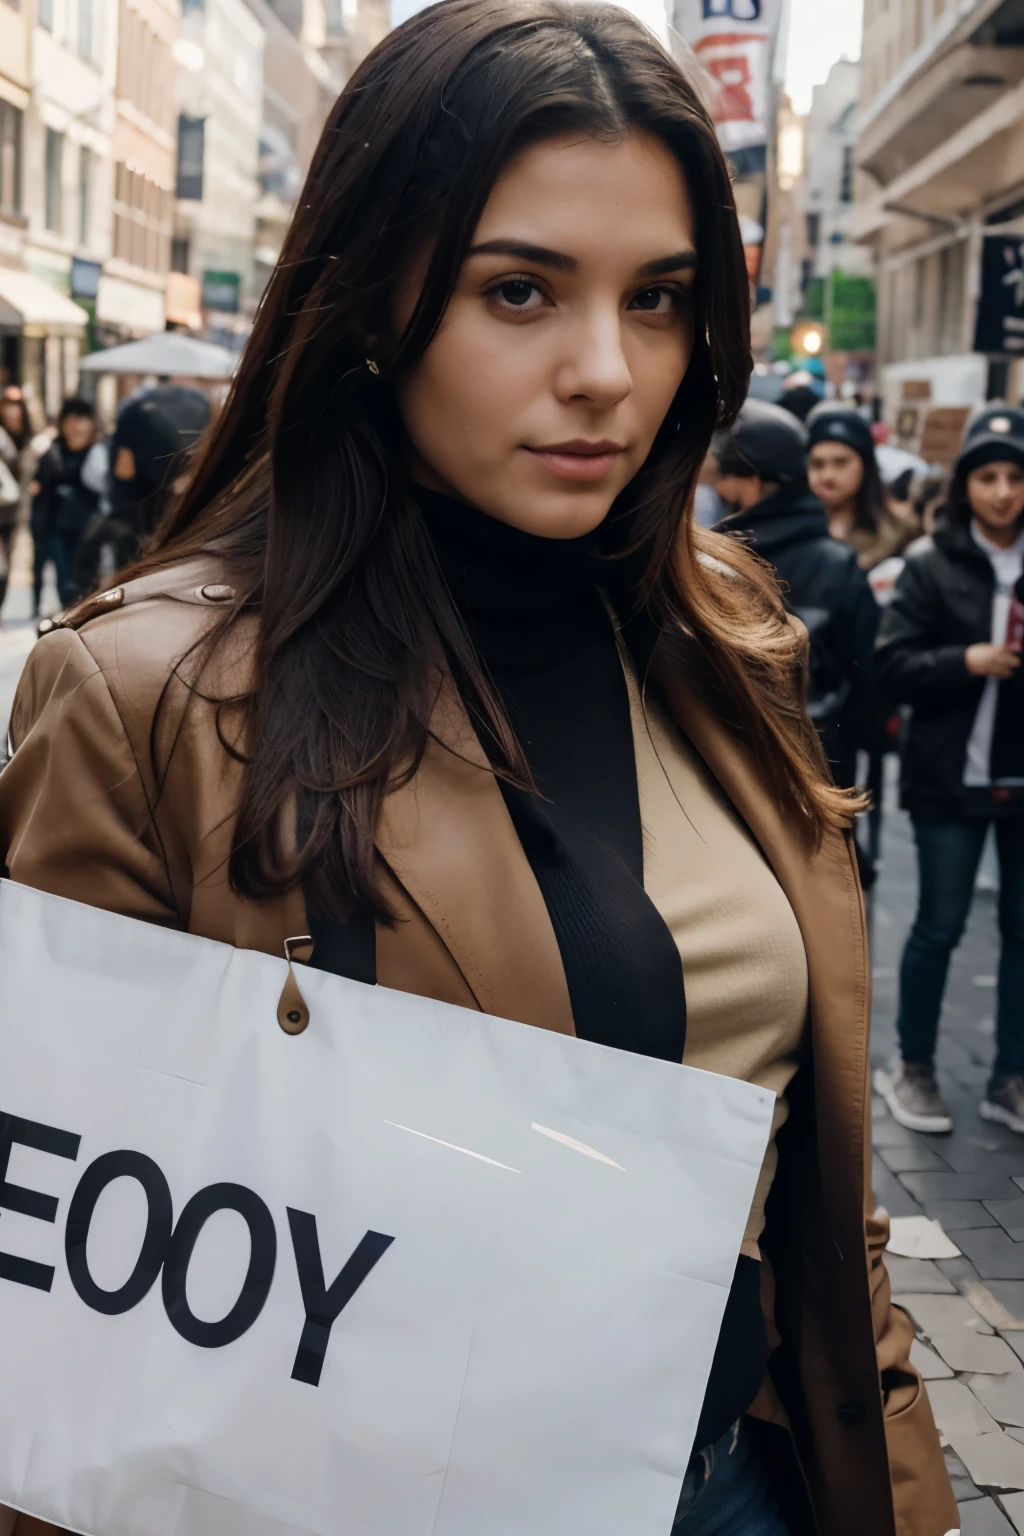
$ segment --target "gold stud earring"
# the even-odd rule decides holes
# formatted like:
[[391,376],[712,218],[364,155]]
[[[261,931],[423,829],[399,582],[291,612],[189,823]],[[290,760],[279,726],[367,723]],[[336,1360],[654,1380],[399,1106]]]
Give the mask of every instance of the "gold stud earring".
[[380,371],[378,365],[375,360],[368,358],[366,360],[366,365],[370,373],[375,376],[379,376]]

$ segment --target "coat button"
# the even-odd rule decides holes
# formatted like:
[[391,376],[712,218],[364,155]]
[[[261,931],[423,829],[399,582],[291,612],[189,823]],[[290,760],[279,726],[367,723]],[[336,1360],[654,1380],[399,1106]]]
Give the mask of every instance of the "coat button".
[[844,1424],[857,1425],[865,1422],[867,1414],[866,1406],[863,1401],[852,1400],[840,1404],[837,1409],[837,1416]]
[[234,595],[234,590],[231,586],[223,584],[208,584],[200,587],[200,595],[209,602],[222,602],[232,599]]
[[92,601],[103,604],[108,607],[113,608],[121,605],[124,598],[124,592],[122,587],[115,587],[97,595]]

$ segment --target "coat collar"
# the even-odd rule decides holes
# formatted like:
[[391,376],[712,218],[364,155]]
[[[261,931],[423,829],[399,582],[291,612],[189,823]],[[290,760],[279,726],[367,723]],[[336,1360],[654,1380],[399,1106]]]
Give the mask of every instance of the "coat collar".
[[443,686],[431,717],[431,739],[417,772],[385,799],[379,823],[376,846],[385,863],[447,947],[482,1010],[566,1034],[575,1033],[568,987],[551,919],[491,768],[451,684]]

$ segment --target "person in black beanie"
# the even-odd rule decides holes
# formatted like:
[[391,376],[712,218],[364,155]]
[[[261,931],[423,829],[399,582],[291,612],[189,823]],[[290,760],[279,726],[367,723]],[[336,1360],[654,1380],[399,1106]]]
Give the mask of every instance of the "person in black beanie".
[[989,826],[994,823],[1000,867],[999,921],[1001,941],[996,1024],[997,1055],[980,1112],[1024,1135],[1024,668],[1024,411],[998,405],[983,412],[972,424],[956,464],[943,518],[933,537],[909,555],[881,624],[877,658],[883,686],[896,700],[912,708],[902,744],[902,801],[913,820],[920,874],[919,909],[901,960],[899,1021],[900,1061],[876,1075],[876,1084],[899,1123],[922,1132],[949,1132],[954,1124],[936,1084],[933,1061],[948,965],[970,913],[975,879]]
[[[856,782],[857,750],[872,744],[879,717],[873,652],[879,613],[865,575],[859,568],[853,549],[831,537],[825,510],[805,479],[807,431],[786,409],[748,398],[734,427],[717,435],[711,447],[717,462],[716,489],[731,511],[717,526],[719,531],[738,535],[775,568],[787,607],[806,625],[811,646],[807,709],[818,728],[837,783],[847,788]],[[861,867],[869,883],[871,872]]]
[[808,484],[826,510],[830,535],[852,546],[862,570],[870,571],[883,560],[901,553],[920,531],[916,517],[891,503],[880,476],[870,426],[854,408],[829,402],[820,404],[808,416]]

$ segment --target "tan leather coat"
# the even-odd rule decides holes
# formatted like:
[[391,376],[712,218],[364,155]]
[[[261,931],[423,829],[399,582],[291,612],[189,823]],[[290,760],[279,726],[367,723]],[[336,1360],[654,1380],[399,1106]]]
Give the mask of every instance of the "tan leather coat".
[[[785,812],[767,793],[751,758],[656,654],[652,669],[673,716],[749,826],[792,904],[806,946],[810,988],[810,1060],[796,1080],[764,1237],[777,1285],[775,1317],[783,1339],[755,1411],[792,1429],[822,1536],[945,1536],[959,1524],[926,1394],[908,1359],[913,1330],[905,1314],[892,1306],[882,1256],[889,1229],[885,1212],[870,1213],[868,1106],[869,971],[861,896],[848,835],[832,833],[813,857],[803,851]],[[32,651],[11,720],[14,757],[0,777],[0,854],[11,878],[63,896],[280,956],[285,938],[307,931],[302,894],[256,904],[232,893],[226,870],[242,770],[218,742],[214,705],[191,694],[176,663],[208,629],[226,590],[216,569],[192,565],[150,576],[89,603]],[[449,700],[436,722],[474,763],[433,745],[411,784],[388,798],[378,837],[382,883],[401,920],[376,932],[379,983],[571,1034],[573,1023],[567,985],[549,916],[496,784],[457,705]],[[256,622],[253,615],[221,647],[203,680],[205,693],[223,696],[246,686]]]

